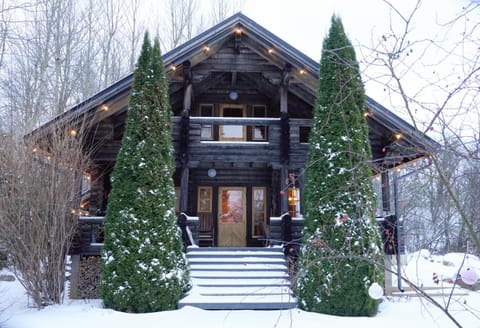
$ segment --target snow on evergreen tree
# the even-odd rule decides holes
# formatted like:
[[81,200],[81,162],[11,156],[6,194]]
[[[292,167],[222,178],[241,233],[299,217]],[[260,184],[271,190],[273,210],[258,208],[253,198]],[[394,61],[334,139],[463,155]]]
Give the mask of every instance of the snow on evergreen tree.
[[383,271],[372,262],[381,259],[381,243],[377,225],[374,219],[374,197],[371,176],[371,153],[368,135],[368,126],[364,117],[365,105],[365,95],[354,50],[344,31],[340,18],[333,16],[329,32],[323,43],[316,103],[314,109],[312,128],[310,135],[304,198],[305,202],[305,218],[304,241],[297,284],[297,292],[300,306],[305,310],[337,315],[360,316],[377,314],[378,301],[369,297],[368,290],[373,282],[383,283]]
[[158,39],[154,41],[153,48],[147,32],[134,74],[134,80],[130,99],[125,133],[112,177],[112,189],[110,194],[105,221],[105,242],[102,254],[103,262],[103,274],[101,284],[101,293],[105,306],[116,310],[130,312],[148,312],[175,309],[181,296],[190,286],[188,267],[182,249],[181,233],[176,223],[175,208],[175,195],[172,175],[174,170],[174,152],[171,137],[171,112],[168,93],[168,83],[166,78]]

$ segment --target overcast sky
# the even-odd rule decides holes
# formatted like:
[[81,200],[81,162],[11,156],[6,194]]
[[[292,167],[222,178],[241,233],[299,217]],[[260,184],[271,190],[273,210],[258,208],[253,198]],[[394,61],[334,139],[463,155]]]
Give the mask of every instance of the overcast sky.
[[[376,42],[381,35],[389,31],[391,21],[395,24],[398,20],[386,3],[382,0],[244,0],[242,12],[277,35],[316,60],[320,59],[321,43],[329,28],[331,15],[335,14],[341,17],[347,33],[354,44],[368,45]],[[438,28],[437,23],[445,20],[461,10],[463,1],[459,0],[423,0],[417,17],[422,18],[414,21],[414,33],[423,35],[434,33]],[[416,0],[394,0],[390,2],[403,14],[407,15],[414,7]]]
[[[356,48],[357,57],[362,67],[362,76],[366,86],[367,94],[389,108],[396,107],[401,116],[408,118],[402,107],[398,97],[393,97],[383,85],[374,82],[383,72],[371,65],[373,58],[371,49],[376,48],[384,35],[388,35],[392,30],[400,36],[405,27],[399,15],[400,14],[407,18],[415,6],[417,0],[392,0],[391,4],[400,12],[397,13],[382,0],[244,0],[242,12],[316,61],[320,59],[322,43],[330,25],[330,19],[333,14],[341,17],[347,34]],[[424,88],[432,82],[447,79],[442,83],[443,88],[453,82],[449,79],[457,79],[467,69],[459,56],[454,55],[446,57],[446,53],[452,50],[466,52],[468,57],[478,55],[478,34],[476,38],[477,43],[456,45],[462,38],[461,34],[466,25],[462,19],[457,24],[444,26],[462,11],[463,6],[468,5],[469,1],[463,0],[423,0],[411,23],[408,41],[412,43],[411,54],[397,69],[404,75],[403,80],[407,93],[419,99],[428,99],[433,108],[440,105],[444,98],[439,88]],[[423,122],[426,126],[431,115],[416,113]],[[412,45],[419,40],[435,40],[436,46],[432,45],[430,41]],[[480,18],[478,14],[473,16],[477,23]]]
[[[355,48],[367,94],[374,99],[411,122],[401,99],[391,91],[396,87],[388,77],[389,73],[378,66],[377,53],[372,49],[390,48],[394,42],[392,37],[382,42],[383,36],[394,34],[400,37],[406,28],[401,16],[408,19],[418,0],[391,0],[390,5],[382,0],[226,0],[237,3],[239,10],[262,26],[316,61],[320,59],[322,43],[330,25],[331,16],[335,14],[341,18],[347,34]],[[446,91],[453,89],[455,84],[471,70],[471,62],[475,62],[480,55],[480,41],[478,35],[471,35],[472,40],[464,42],[462,32],[471,28],[480,21],[479,10],[469,14],[470,22],[463,18],[455,20],[455,24],[448,24],[472,1],[468,0],[421,0],[420,7],[413,17],[406,40],[409,44],[408,51],[403,52],[396,64],[396,73],[400,75],[406,94],[416,101],[422,101],[413,110],[420,129],[429,126],[431,118],[447,96]],[[475,130],[478,131],[478,115],[473,121],[470,117],[458,115],[455,109],[463,98],[451,103],[450,117],[443,117],[447,122],[456,116],[455,127],[475,121]],[[151,0],[153,5],[147,11],[147,19],[156,21],[161,20],[162,11],[159,0]],[[206,16],[215,0],[199,0],[200,10]],[[467,107],[473,107],[470,98]],[[153,14],[153,7],[158,14]]]

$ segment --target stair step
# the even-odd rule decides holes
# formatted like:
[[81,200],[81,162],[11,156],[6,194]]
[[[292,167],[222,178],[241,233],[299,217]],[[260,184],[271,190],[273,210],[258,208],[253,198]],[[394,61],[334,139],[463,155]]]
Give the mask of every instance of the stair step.
[[269,258],[284,259],[284,253],[270,252],[259,253],[247,252],[231,252],[225,251],[223,252],[213,252],[209,253],[205,252],[193,252],[187,253],[187,258],[212,258],[210,257],[219,258],[245,258],[249,259],[249,258],[253,259],[260,258]]
[[189,275],[193,278],[219,278],[242,279],[246,279],[269,278],[281,278],[288,279],[289,277],[287,273],[283,272],[270,272],[258,271],[260,272],[252,271],[254,272],[247,271],[243,272],[233,271],[192,271]]
[[283,247],[195,247],[189,246],[187,249],[187,254],[193,252],[205,252],[209,253],[222,252],[259,252],[264,253],[266,252],[283,253]]
[[260,263],[212,263],[194,264],[190,264],[191,271],[280,271],[285,271],[286,267],[284,263],[282,264],[274,264]]
[[290,309],[296,307],[296,299],[287,294],[283,295],[251,295],[221,296],[212,296],[190,295],[187,296],[179,302],[179,308],[186,306],[193,306],[209,310],[246,310],[244,309],[256,310]]
[[281,278],[263,278],[251,279],[247,279],[215,278],[211,279],[209,278],[191,278],[194,285],[202,287],[203,286],[231,287],[242,287],[240,286],[249,287],[254,287],[277,286],[290,286],[289,280]]
[[287,264],[281,247],[259,248],[231,248],[223,247],[219,248],[189,247],[187,251],[187,256],[190,267],[190,274],[193,285],[192,289],[179,303],[179,307],[188,306],[195,306],[203,309],[220,310],[261,309],[265,310],[276,309],[288,309],[296,307],[296,300],[290,286]]
[[226,257],[222,258],[208,257],[197,257],[191,258],[187,256],[188,260],[190,264],[228,264],[226,263],[234,264],[254,264],[256,263],[281,264],[285,265],[285,258],[283,257],[274,258],[256,257],[234,257],[230,258]]
[[205,296],[216,296],[251,295],[293,295],[288,285],[280,286],[263,285],[259,286],[246,286],[242,285],[242,286],[229,287],[205,286],[197,288],[196,293]]

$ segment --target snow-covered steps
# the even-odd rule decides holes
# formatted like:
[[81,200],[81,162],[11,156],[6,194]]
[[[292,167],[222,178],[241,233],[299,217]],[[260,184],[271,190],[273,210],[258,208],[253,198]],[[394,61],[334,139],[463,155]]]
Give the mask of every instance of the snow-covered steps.
[[205,309],[217,310],[272,309],[272,310],[296,308],[296,300],[290,288],[288,270],[282,248],[277,247],[269,248],[189,248],[187,252],[191,273],[193,288],[179,303],[179,307],[193,306]]

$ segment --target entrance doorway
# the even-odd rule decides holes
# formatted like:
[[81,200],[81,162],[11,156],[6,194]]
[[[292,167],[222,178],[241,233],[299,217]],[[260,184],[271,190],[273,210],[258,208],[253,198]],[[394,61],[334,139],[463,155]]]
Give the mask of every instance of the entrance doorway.
[[246,187],[219,187],[218,200],[218,246],[223,247],[242,247],[246,246]]
[[264,186],[208,186],[204,185],[197,187],[197,214],[199,218],[199,240],[200,246],[236,247],[255,246],[262,246],[266,244],[268,207],[268,187]]

